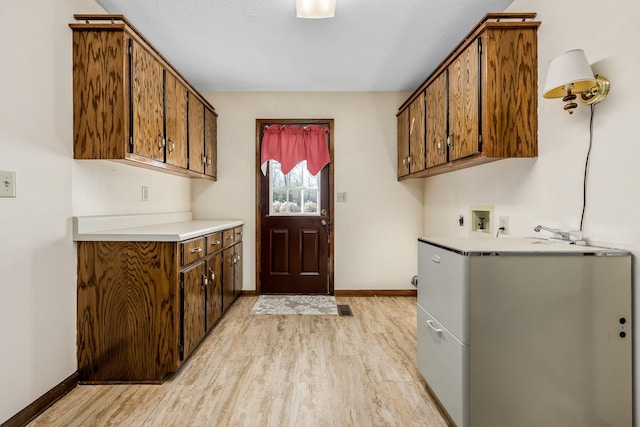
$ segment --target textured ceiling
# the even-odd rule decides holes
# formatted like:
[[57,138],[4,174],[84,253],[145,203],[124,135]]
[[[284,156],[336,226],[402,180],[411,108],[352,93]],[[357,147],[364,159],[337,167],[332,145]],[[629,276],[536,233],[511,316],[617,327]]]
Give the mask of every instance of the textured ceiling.
[[96,0],[109,13],[124,14],[191,84],[202,91],[395,91],[414,90],[440,63],[486,13],[503,11],[514,0],[337,0],[336,17],[330,19],[308,20],[295,18],[295,0]]

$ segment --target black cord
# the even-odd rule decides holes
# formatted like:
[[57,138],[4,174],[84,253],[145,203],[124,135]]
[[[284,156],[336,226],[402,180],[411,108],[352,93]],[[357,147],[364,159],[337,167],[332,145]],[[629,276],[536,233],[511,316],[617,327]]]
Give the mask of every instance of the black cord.
[[593,127],[594,115],[595,103],[590,105],[591,110],[590,114],[589,137],[589,144],[586,159],[584,172],[583,187],[583,204],[581,218],[580,227],[580,231],[583,231],[584,218],[585,214],[586,204],[587,180],[588,176],[588,170],[593,139]]

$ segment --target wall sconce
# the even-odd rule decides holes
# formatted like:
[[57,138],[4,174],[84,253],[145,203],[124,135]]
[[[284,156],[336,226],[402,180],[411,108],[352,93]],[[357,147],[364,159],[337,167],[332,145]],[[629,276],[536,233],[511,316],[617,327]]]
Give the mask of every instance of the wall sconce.
[[594,76],[583,49],[574,49],[561,54],[550,61],[545,85],[543,95],[544,98],[562,98],[565,103],[564,110],[572,114],[578,103],[574,102],[578,94],[582,103],[589,104],[596,104],[604,100],[609,91],[610,84],[608,80],[601,76]]
[[296,10],[298,18],[316,19],[323,18],[331,18],[335,16],[336,0],[296,0]]

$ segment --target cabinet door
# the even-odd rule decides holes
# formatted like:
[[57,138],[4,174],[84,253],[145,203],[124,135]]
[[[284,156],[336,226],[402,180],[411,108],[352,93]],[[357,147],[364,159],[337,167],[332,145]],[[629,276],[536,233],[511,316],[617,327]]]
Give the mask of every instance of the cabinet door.
[[205,279],[205,263],[201,262],[186,270],[180,272],[182,296],[182,338],[183,350],[180,359],[185,360],[192,353],[204,336],[205,332],[205,298],[206,294],[204,281]]
[[132,57],[131,71],[133,79],[131,83],[132,87],[133,133],[133,142],[132,153],[156,160],[164,162],[164,122],[163,105],[164,101],[163,74],[163,68],[146,49],[132,40]]
[[234,299],[238,297],[242,293],[243,279],[243,265],[242,261],[243,243],[239,241],[234,247]]
[[409,136],[410,162],[410,173],[415,173],[424,170],[426,166],[425,128],[425,93],[423,92],[410,104],[409,111]]
[[426,88],[426,128],[427,168],[446,163],[447,159],[446,141],[447,137],[447,87],[446,83],[447,75],[445,70]]
[[221,251],[208,259],[206,265],[207,282],[206,291],[206,332],[209,332],[222,315],[222,255]]
[[190,93],[188,102],[189,130],[189,170],[201,173],[204,173],[204,137],[205,133],[204,118],[204,105],[198,98],[191,94]]
[[451,161],[469,156],[479,152],[479,126],[480,122],[479,109],[479,44],[477,42],[472,44],[455,59],[449,67],[449,90],[448,94],[449,110],[449,135],[448,139],[449,151],[449,161]]
[[398,178],[405,176],[409,174],[409,108],[403,110],[397,118],[397,135],[398,153],[397,157],[398,165]]
[[223,286],[222,293],[223,313],[227,310],[234,300],[234,264],[235,256],[234,247],[232,246],[223,251]]
[[205,107],[204,123],[205,125],[205,157],[206,161],[205,168],[205,174],[215,178],[217,174],[217,116],[212,111]]
[[187,167],[187,88],[172,74],[165,71],[165,99],[166,121],[166,163],[185,168]]

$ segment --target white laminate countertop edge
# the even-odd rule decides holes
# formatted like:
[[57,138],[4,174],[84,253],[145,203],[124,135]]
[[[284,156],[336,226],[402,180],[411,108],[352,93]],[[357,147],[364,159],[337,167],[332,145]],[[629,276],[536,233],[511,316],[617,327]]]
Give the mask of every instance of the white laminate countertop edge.
[[187,240],[226,229],[244,225],[244,221],[236,219],[193,220],[190,212],[184,213],[99,216],[73,217],[73,241],[158,241],[167,242]]
[[589,254],[615,256],[629,255],[629,252],[624,250],[591,246],[582,246],[570,244],[552,242],[546,239],[532,237],[528,238],[509,237],[495,238],[451,237],[420,237],[419,241],[432,244],[443,248],[470,255],[494,254],[559,254],[572,255]]

